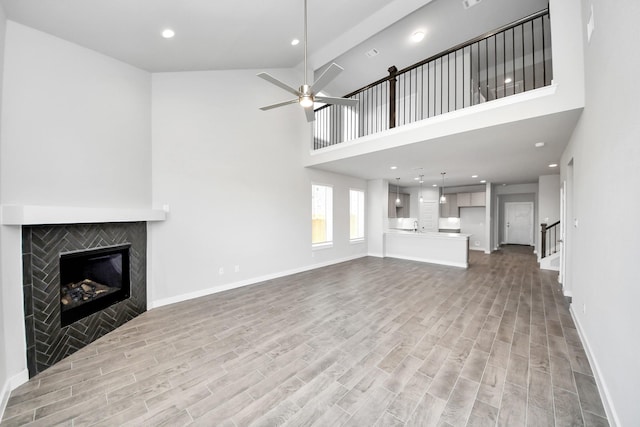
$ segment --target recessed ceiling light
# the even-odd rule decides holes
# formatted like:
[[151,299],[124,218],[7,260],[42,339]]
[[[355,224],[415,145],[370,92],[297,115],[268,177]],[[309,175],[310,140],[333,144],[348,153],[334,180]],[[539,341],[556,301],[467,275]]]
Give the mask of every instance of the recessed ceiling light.
[[425,36],[425,32],[421,30],[417,30],[419,31],[415,31],[411,36],[411,40],[415,43],[417,43],[423,40]]
[[300,40],[298,39],[294,39],[291,41],[291,45],[294,46],[298,45],[300,42]]
[[504,82],[506,84],[511,83],[513,81],[512,78],[508,77],[507,77]]
[[554,168],[558,166],[557,164],[553,163],[548,165],[550,168]]
[[476,178],[479,176],[477,175],[472,175],[471,178]]
[[432,187],[437,187],[437,184],[432,184]]
[[392,170],[396,170],[397,168],[397,166],[391,166],[390,169]]
[[415,177],[414,180],[417,181],[421,178],[418,177]]
[[535,147],[538,148],[545,146],[545,142],[537,142],[536,144],[535,142]]
[[166,29],[162,31],[162,37],[165,38],[172,38],[175,36],[175,32],[171,29]]
[[480,183],[486,183],[486,180],[481,180]]

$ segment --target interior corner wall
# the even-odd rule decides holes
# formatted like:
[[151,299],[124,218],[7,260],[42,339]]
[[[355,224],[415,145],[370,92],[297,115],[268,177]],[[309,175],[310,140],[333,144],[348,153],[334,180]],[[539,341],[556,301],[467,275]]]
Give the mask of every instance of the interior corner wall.
[[2,175],[2,204],[124,208],[150,208],[151,198],[151,75],[146,72],[106,56],[12,21],[7,21],[2,126],[2,150],[0,158]]
[[[302,167],[300,145],[308,146],[310,127],[298,105],[294,105],[263,112],[259,107],[281,99],[284,91],[256,77],[256,70],[154,73],[152,88],[152,149],[153,202],[156,207],[167,206],[169,212],[166,222],[150,224],[151,279],[149,306],[158,306],[254,282],[284,274],[366,255],[367,242],[352,244],[349,240],[349,188],[368,190],[364,180]],[[312,250],[311,239],[311,183],[327,184],[334,188],[334,241],[331,248]],[[296,81],[300,76],[292,70],[281,69],[269,71],[284,81]]]
[[[628,81],[628,71],[640,69],[640,56],[629,54],[630,41],[636,39],[637,19],[640,15],[640,3],[635,0],[608,1],[602,0],[583,0],[582,21],[585,25],[582,31],[585,55],[586,106],[561,160],[562,180],[573,181],[571,193],[567,197],[575,223],[568,227],[567,234],[572,268],[571,285],[573,299],[571,310],[584,343],[612,425],[625,426],[637,425],[640,415],[637,390],[640,378],[638,327],[640,320],[638,305],[640,298],[640,270],[637,266],[640,249],[640,200],[637,196],[640,179],[640,145],[638,141],[640,126],[637,115],[638,86],[632,83],[619,90],[612,90],[611,82]],[[594,32],[588,42],[586,25],[593,11]]]

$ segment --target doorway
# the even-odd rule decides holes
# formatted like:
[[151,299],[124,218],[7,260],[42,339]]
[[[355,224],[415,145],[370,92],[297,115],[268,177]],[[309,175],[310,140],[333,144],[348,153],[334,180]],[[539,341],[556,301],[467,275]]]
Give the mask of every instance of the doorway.
[[507,202],[505,205],[505,225],[504,235],[506,244],[533,245],[533,236],[534,210],[532,202]]

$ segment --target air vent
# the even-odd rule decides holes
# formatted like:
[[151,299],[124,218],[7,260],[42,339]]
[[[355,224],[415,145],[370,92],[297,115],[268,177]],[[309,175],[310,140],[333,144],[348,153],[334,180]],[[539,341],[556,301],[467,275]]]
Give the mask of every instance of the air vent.
[[465,9],[471,8],[472,7],[478,4],[482,0],[463,0],[462,2]]
[[376,56],[380,53],[379,52],[377,49],[373,48],[365,53],[365,55],[369,58],[371,58]]

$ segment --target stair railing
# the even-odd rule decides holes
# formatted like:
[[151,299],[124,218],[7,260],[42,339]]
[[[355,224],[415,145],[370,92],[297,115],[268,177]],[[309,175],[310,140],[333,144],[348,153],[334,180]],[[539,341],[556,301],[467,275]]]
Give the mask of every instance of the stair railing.
[[541,223],[541,258],[544,258],[553,254],[559,251],[559,243],[561,243],[560,234],[560,220],[550,225],[545,224],[547,223]]
[[344,96],[359,101],[355,107],[328,104],[315,110],[313,150],[317,150],[464,108],[550,85],[553,77],[551,50],[550,12],[546,9],[500,28],[453,47],[400,70],[392,65],[388,70],[389,75]]

